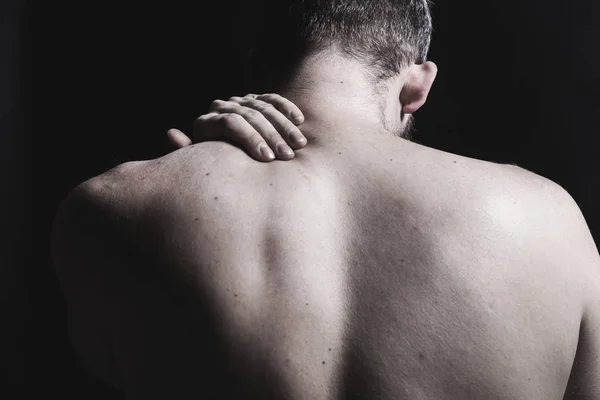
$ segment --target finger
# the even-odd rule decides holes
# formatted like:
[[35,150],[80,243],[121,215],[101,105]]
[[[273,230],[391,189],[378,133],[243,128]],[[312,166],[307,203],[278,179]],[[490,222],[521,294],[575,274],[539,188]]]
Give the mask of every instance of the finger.
[[255,159],[259,161],[269,162],[275,159],[275,155],[263,138],[241,115],[227,113],[225,114],[218,114],[214,113],[209,115],[203,116],[197,119],[194,125],[195,139],[196,137],[196,132],[205,132],[201,135],[205,140],[220,139],[228,139],[233,142],[240,145]]
[[256,100],[260,100],[273,105],[277,109],[286,116],[289,120],[298,125],[304,122],[304,116],[300,109],[292,102],[281,95],[271,93],[269,94],[264,94],[254,97]]
[[173,128],[168,130],[167,133],[168,138],[171,144],[175,149],[179,149],[188,146],[192,144],[190,138],[181,131]]
[[215,140],[219,140],[219,131],[218,127],[215,123],[218,119],[219,113],[215,112],[213,112],[206,114],[202,115],[194,121],[193,131],[192,135],[193,143],[200,143],[206,141]]
[[261,113],[277,131],[292,149],[299,149],[303,147],[307,144],[307,140],[298,127],[291,122],[286,116],[271,104],[263,101],[250,98],[244,98],[237,104],[255,110]]
[[[243,118],[257,133],[268,145],[275,153],[278,159],[287,160],[294,158],[293,150],[288,145],[282,136],[262,113],[251,108],[245,107],[233,102],[222,102],[216,111],[221,114],[235,114]],[[226,133],[235,136],[235,132],[228,132]]]
[[218,109],[227,103],[227,102],[222,100],[216,99],[218,100],[214,100],[209,107],[209,113],[216,112],[217,112]]

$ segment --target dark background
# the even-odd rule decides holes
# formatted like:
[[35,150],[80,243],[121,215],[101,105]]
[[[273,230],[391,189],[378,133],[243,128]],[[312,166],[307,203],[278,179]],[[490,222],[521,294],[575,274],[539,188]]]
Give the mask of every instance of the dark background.
[[[74,185],[123,161],[153,158],[166,152],[165,130],[174,126],[189,131],[192,121],[206,110],[212,99],[241,95],[244,82],[238,47],[241,40],[250,40],[248,33],[230,22],[251,17],[237,12],[239,2],[146,2],[140,7],[87,2],[40,5],[34,22],[30,1],[4,0],[0,5],[0,156],[2,179],[2,288],[4,313],[0,352],[3,367],[2,382],[22,384],[50,395],[84,398],[119,398],[86,374],[73,353],[67,338],[64,303],[49,260],[49,237],[52,217],[60,201]],[[600,4],[597,0],[459,1],[437,0],[434,12],[435,31],[430,57],[439,67],[439,75],[426,107],[417,113],[417,142],[474,158],[514,163],[560,183],[579,203],[598,244],[600,231],[600,139]],[[38,84],[38,120],[35,131],[32,125],[32,31],[36,32],[36,80]]]

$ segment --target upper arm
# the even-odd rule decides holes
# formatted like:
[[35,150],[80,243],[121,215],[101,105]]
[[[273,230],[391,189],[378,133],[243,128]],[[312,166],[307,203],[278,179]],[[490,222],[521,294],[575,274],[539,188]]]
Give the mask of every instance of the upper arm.
[[589,301],[586,305],[581,323],[576,356],[573,364],[569,381],[565,394],[564,399],[571,400],[600,400],[600,283],[600,271],[596,276],[592,277],[593,281],[591,285],[593,289],[590,295]]
[[[51,250],[53,263],[60,280],[62,281],[66,271],[86,263],[84,259],[89,250],[93,235],[97,235],[107,222],[101,215],[107,213],[113,200],[110,195],[112,183],[111,172],[109,172],[81,183],[72,190],[60,204],[54,218],[51,237]],[[64,282],[63,290],[67,289]]]
[[579,281],[582,300],[582,314],[577,349],[564,399],[593,400],[600,400],[600,257],[592,236],[582,213],[575,201],[565,190],[559,187],[554,187],[555,205],[559,207],[557,211],[559,224],[557,229],[563,239],[564,245],[560,247],[565,252],[558,257],[564,257],[565,263],[572,262],[573,273],[581,274]]
[[148,193],[140,188],[136,174],[137,163],[125,163],[103,174],[81,183],[62,201],[54,218],[51,239],[51,251],[54,266],[67,300],[87,295],[85,284],[93,285],[98,274],[106,272],[107,264],[100,269],[91,267],[101,258],[107,258],[117,251],[126,237],[133,237],[137,219],[147,203]]
[[564,399],[593,400],[600,400],[600,258],[596,249],[591,245],[583,246],[582,251],[589,255],[589,263],[586,267],[587,275],[583,278],[587,278],[588,285],[584,289],[584,308],[580,328],[576,356],[573,364],[569,381],[565,394]]
[[116,222],[122,219],[120,213],[119,199],[115,191],[119,191],[119,176],[127,167],[119,167],[111,172],[89,180],[77,186],[61,203],[54,218],[51,239],[51,252],[52,260],[68,309],[68,328],[71,342],[81,360],[95,377],[116,388],[121,386],[119,375],[111,349],[112,343],[110,328],[114,313],[106,304],[110,304],[109,295],[115,291],[105,289],[110,285],[112,273],[120,266],[118,252],[118,227]]
[[[522,220],[528,222],[519,226],[522,232],[528,236],[527,245],[535,251],[536,257],[544,260],[544,266],[540,273],[559,272],[552,275],[569,290],[565,297],[556,299],[561,302],[571,302],[576,306],[570,309],[577,310],[579,333],[577,341],[577,348],[564,398],[575,400],[600,400],[600,255],[582,212],[573,197],[559,185],[547,179],[518,168],[518,176],[513,176],[519,183],[517,193],[520,199],[527,199],[526,217]],[[548,270],[546,265],[551,265],[552,269]]]
[[61,203],[54,218],[51,236],[51,253],[53,264],[66,296],[69,296],[74,285],[70,284],[71,278],[71,273],[75,267],[85,264],[84,257],[89,240],[85,237],[92,231],[91,227],[93,225],[88,216],[93,215],[93,211],[96,201],[89,185],[85,182],[71,191]]

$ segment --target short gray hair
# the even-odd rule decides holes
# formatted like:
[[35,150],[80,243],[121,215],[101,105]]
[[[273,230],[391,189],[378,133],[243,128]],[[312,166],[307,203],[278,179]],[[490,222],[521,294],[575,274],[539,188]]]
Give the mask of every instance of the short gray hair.
[[430,44],[432,31],[431,2],[427,0],[263,0],[263,22],[260,27],[248,64],[255,78],[267,78],[284,79],[289,75],[302,59],[312,54],[334,47],[343,55],[362,62],[376,81],[381,81],[399,74],[406,67],[413,63],[425,63]]

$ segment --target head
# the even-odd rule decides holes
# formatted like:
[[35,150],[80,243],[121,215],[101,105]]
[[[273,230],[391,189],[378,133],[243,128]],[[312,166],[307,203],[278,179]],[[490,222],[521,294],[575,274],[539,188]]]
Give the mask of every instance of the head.
[[[316,72],[330,67],[337,76],[343,76],[343,71],[352,71],[353,75],[348,81],[356,82],[359,74],[362,84],[356,87],[356,95],[378,104],[380,116],[387,129],[396,133],[400,130],[404,132],[411,123],[411,114],[420,108],[425,101],[437,72],[434,64],[426,61],[432,30],[432,21],[428,0],[263,0],[264,9],[255,9],[264,16],[262,22],[252,19],[252,23],[260,28],[248,59],[247,70],[251,75],[249,80],[258,84],[253,91],[262,92],[266,91],[281,92],[308,79],[319,85],[325,83],[314,77]],[[397,119],[390,117],[390,113],[397,115]]]

